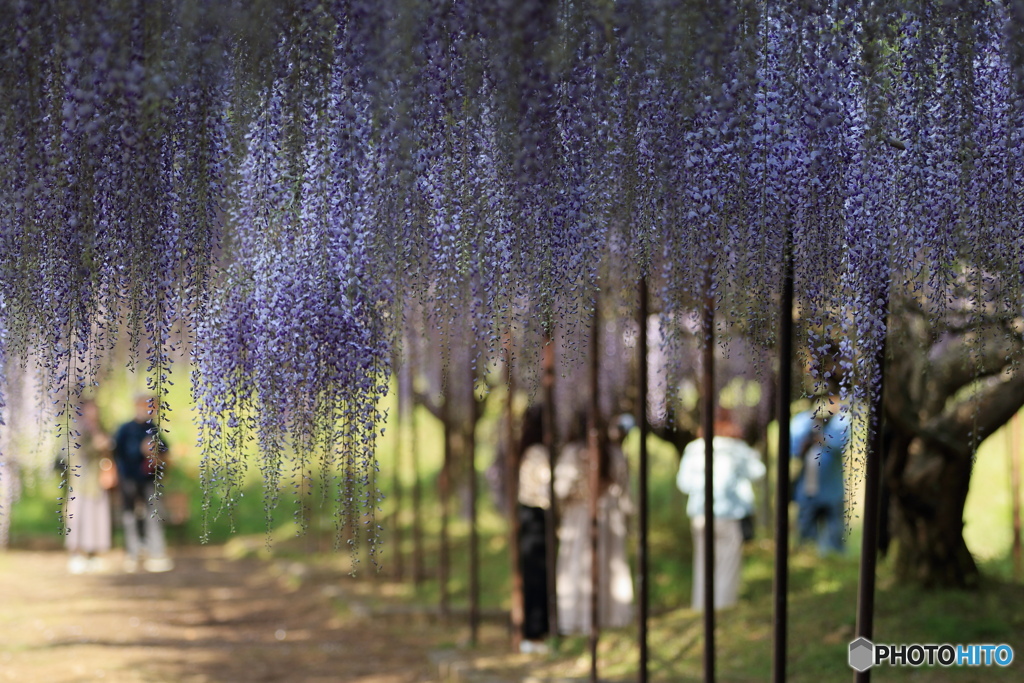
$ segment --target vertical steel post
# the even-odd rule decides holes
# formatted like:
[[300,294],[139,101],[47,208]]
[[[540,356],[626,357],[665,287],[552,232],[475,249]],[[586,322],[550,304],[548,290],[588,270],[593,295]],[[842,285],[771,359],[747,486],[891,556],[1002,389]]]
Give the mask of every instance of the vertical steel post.
[[557,638],[558,634],[557,567],[558,539],[558,515],[555,491],[555,470],[558,452],[558,443],[556,431],[555,392],[555,356],[554,341],[549,331],[546,335],[542,359],[542,378],[544,394],[543,417],[543,441],[549,457],[548,507],[545,517],[545,551],[547,579],[547,600],[549,624],[549,637]]
[[705,442],[705,491],[703,543],[704,547],[703,567],[704,579],[703,621],[705,634],[704,655],[705,683],[715,683],[715,648],[714,569],[715,565],[713,495],[713,448],[715,397],[714,392],[714,356],[715,352],[714,309],[715,304],[712,286],[712,265],[710,261],[706,264],[705,283],[705,298],[702,317],[703,346],[702,351],[703,368],[702,385],[702,429]]
[[479,544],[477,519],[478,487],[475,459],[476,445],[475,431],[478,417],[478,411],[474,388],[475,378],[471,370],[467,377],[468,386],[467,397],[469,401],[467,422],[464,427],[465,433],[464,443],[469,492],[469,523],[470,527],[469,550],[469,613],[470,645],[475,647],[478,641],[480,617],[480,583]]
[[589,375],[589,474],[589,509],[591,564],[591,572],[589,649],[591,658],[590,677],[591,683],[598,683],[598,657],[600,590],[599,533],[598,514],[600,490],[601,431],[599,395],[600,343],[600,324],[598,295],[595,295],[593,318],[591,330],[591,349]]
[[523,593],[523,581],[519,549],[518,499],[518,449],[515,437],[514,424],[514,376],[512,372],[512,335],[510,330],[506,349],[505,380],[507,394],[504,407],[505,453],[505,487],[507,504],[509,557],[511,566],[512,588],[510,619],[511,644],[513,651],[518,652],[521,644],[524,616]]
[[638,501],[639,507],[638,577],[639,581],[639,601],[638,630],[639,652],[638,677],[639,683],[647,683],[648,677],[649,562],[648,547],[648,454],[647,445],[648,423],[647,407],[648,393],[648,290],[646,277],[642,277],[639,282],[638,339],[638,417],[640,444],[639,449]]
[[[856,637],[863,637],[870,640],[873,636],[873,616],[878,548],[878,531],[881,467],[883,403],[885,374],[884,370],[888,330],[889,291],[887,284],[883,296],[882,314],[885,326],[875,359],[878,377],[873,394],[869,414],[869,427],[872,431],[866,454],[863,530],[859,574],[857,604]],[[854,680],[858,683],[870,683],[870,668],[862,672],[855,672]]]
[[788,616],[788,573],[790,481],[789,468],[791,447],[790,430],[792,394],[793,305],[794,291],[794,260],[792,239],[786,245],[784,272],[779,314],[779,337],[776,414],[778,426],[778,439],[777,443],[774,529],[775,545],[773,595],[774,607],[773,631],[772,682],[784,683],[786,679],[786,667]]

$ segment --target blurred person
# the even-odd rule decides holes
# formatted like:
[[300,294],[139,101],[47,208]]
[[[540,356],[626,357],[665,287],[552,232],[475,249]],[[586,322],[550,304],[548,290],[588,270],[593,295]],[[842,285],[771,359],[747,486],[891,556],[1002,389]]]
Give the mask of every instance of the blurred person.
[[68,528],[65,543],[70,554],[68,566],[70,572],[76,574],[101,570],[103,566],[100,555],[111,549],[112,524],[110,490],[117,485],[116,472],[111,456],[112,441],[101,427],[97,403],[89,398],[81,403],[75,436],[75,449],[70,459],[61,458],[68,470],[69,489],[66,512]]
[[843,463],[843,454],[850,437],[850,419],[836,395],[820,397],[813,409],[796,414],[791,420],[791,458],[799,463],[800,469],[794,488],[794,498],[798,507],[797,522],[799,542],[813,541],[817,543],[820,554],[844,552],[844,533],[845,493]]
[[[560,506],[559,547],[557,561],[557,598],[559,631],[566,635],[590,632],[591,621],[590,454],[587,439],[586,419],[577,418],[574,432],[560,454],[555,469],[555,493]],[[627,516],[633,511],[629,495],[628,468],[621,444],[629,427],[629,419],[620,419],[609,431],[609,439],[599,466],[598,529],[599,593],[598,599],[599,626],[614,628],[629,625],[632,620],[633,585],[625,548]]]
[[[141,552],[145,549],[144,569],[153,572],[170,571],[174,564],[167,556],[161,509],[156,494],[156,479],[164,464],[167,448],[153,424],[152,418],[159,408],[159,398],[143,394],[135,397],[135,419],[122,425],[115,434],[115,458],[119,474],[122,509],[121,517],[125,536],[125,570],[129,572],[137,571]],[[140,521],[144,532],[140,534]]]
[[[714,605],[716,609],[734,605],[738,599],[741,574],[743,535],[740,521],[754,513],[754,496],[751,482],[765,476],[766,469],[757,452],[739,438],[740,431],[733,421],[728,411],[718,410],[713,444]],[[703,610],[704,579],[705,481],[705,440],[702,436],[688,444],[684,450],[677,476],[677,487],[688,496],[686,512],[690,519],[694,547],[692,605],[695,610]]]
[[526,412],[520,442],[518,496],[518,527],[519,561],[522,581],[523,618],[521,652],[543,652],[547,648],[542,642],[549,632],[547,556],[550,551],[547,547],[547,511],[550,507],[550,466],[547,448],[543,445],[542,406],[534,403]]

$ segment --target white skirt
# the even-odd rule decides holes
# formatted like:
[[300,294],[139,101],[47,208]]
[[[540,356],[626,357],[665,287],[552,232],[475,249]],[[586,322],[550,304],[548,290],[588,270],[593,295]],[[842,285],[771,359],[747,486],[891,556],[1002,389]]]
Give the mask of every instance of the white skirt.
[[72,552],[93,553],[102,553],[110,550],[112,529],[111,522],[111,508],[109,495],[104,492],[94,496],[87,496],[76,494],[68,503],[68,532],[66,538],[66,548]]

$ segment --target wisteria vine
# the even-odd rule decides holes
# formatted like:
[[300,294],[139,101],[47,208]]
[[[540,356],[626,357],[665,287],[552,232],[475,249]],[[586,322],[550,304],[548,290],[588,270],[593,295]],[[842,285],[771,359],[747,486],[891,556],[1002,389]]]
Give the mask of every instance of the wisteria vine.
[[93,380],[103,354],[125,333],[143,354],[155,390],[165,383],[169,359],[184,342],[192,352],[206,491],[238,492],[254,438],[271,509],[284,482],[339,468],[363,484],[358,498],[340,478],[335,494],[342,516],[373,508],[374,442],[393,355],[412,303],[474,350],[480,374],[515,328],[585,346],[591,309],[611,289],[649,276],[658,308],[681,322],[710,296],[733,332],[770,346],[786,254],[793,254],[802,333],[820,368],[837,339],[846,395],[856,405],[872,396],[890,296],[918,297],[939,316],[962,278],[975,278],[974,297],[1020,315],[1024,302],[1022,9],[1019,2],[949,3],[923,1],[687,2],[335,0],[262,0],[258,2],[12,0],[0,29],[0,279],[0,358],[37,358],[64,411]]

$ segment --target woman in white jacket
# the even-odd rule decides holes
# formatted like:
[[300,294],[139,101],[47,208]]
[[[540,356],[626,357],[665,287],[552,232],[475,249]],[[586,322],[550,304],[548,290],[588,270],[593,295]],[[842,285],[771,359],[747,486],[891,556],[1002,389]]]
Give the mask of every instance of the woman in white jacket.
[[[742,547],[743,539],[740,520],[752,514],[754,509],[754,496],[751,482],[765,476],[766,469],[757,452],[740,439],[735,437],[736,431],[730,420],[726,417],[716,422],[715,431],[723,435],[713,437],[713,492],[715,572],[714,583],[714,604],[716,609],[733,605],[738,598],[742,560]],[[677,487],[688,496],[687,513],[691,520],[694,550],[692,606],[696,610],[703,610],[704,570],[705,440],[699,437],[685,447],[677,477]]]

